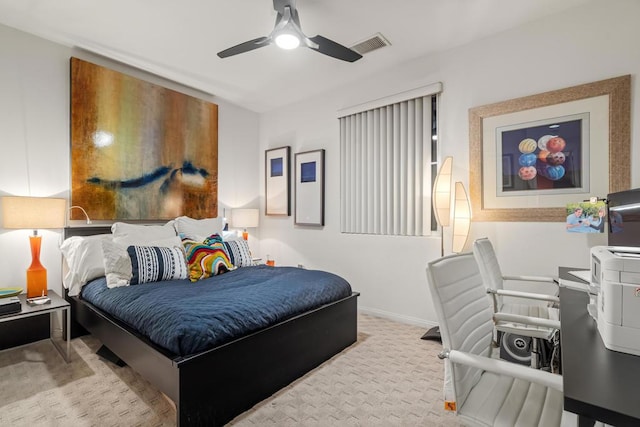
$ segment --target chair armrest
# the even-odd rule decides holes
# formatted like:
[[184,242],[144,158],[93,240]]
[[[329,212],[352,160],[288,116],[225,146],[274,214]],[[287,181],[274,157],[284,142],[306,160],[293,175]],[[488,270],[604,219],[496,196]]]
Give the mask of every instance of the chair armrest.
[[503,280],[518,281],[541,282],[559,284],[558,280],[556,278],[544,276],[533,276],[511,275],[503,275]]
[[516,291],[512,290],[496,289],[487,289],[487,293],[494,294],[501,296],[515,297],[529,299],[559,303],[559,297],[551,295],[542,294]]
[[443,358],[447,358],[453,363],[461,364],[491,372],[498,374],[510,376],[542,385],[563,392],[563,383],[562,376],[544,371],[502,360],[484,357],[469,353],[455,350],[444,350],[438,357]]
[[561,329],[561,325],[560,321],[548,319],[526,316],[507,313],[495,313],[493,317],[494,321],[498,322],[502,321],[542,327],[556,329]]

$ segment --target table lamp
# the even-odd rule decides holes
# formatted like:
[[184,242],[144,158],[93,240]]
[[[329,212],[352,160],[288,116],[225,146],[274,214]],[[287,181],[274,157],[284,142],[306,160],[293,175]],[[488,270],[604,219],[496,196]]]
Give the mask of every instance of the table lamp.
[[259,209],[232,209],[231,214],[231,226],[238,228],[244,228],[243,235],[244,240],[248,240],[248,235],[247,228],[253,228],[258,226],[259,220]]
[[66,214],[66,200],[61,198],[27,197],[4,196],[2,200],[2,206],[3,228],[10,229],[34,229],[34,234],[29,237],[32,257],[32,262],[26,272],[27,284],[27,298],[33,298],[47,295],[47,271],[40,261],[41,237],[37,233],[37,229],[59,229],[64,227]]

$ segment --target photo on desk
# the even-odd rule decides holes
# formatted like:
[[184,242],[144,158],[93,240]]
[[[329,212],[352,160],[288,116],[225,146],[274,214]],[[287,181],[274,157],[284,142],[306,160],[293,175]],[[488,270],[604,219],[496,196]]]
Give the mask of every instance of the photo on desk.
[[566,231],[573,233],[604,233],[606,228],[607,221],[606,214],[606,206],[604,201],[599,200],[596,202],[585,202],[571,203],[567,204]]

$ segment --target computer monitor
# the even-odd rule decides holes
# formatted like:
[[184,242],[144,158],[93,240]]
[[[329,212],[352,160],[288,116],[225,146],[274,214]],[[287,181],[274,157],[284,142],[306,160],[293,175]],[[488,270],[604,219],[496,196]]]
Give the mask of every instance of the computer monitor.
[[608,246],[621,246],[640,247],[640,189],[634,189],[615,193],[611,193],[607,196],[608,238]]

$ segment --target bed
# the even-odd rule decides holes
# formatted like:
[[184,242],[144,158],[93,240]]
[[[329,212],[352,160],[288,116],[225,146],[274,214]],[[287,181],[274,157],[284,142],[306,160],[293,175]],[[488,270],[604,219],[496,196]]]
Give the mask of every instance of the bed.
[[[135,370],[172,400],[176,406],[178,426],[215,426],[224,424],[351,345],[357,340],[357,292],[347,293],[312,308],[301,307],[295,314],[283,319],[275,317],[266,324],[259,325],[239,338],[214,337],[210,347],[165,344],[161,345],[131,326],[130,322],[118,319],[96,304],[91,303],[81,296],[64,295],[71,305],[72,319],[72,336],[78,336],[86,331],[96,337],[106,347],[105,354],[112,354]],[[76,227],[65,229],[65,237],[110,233],[108,227]],[[267,274],[270,267],[255,267],[257,273]],[[98,294],[103,293],[102,284],[97,283]],[[241,273],[247,275],[253,267],[248,267]],[[228,277],[241,277],[231,272]],[[142,293],[144,284],[137,288]]]

